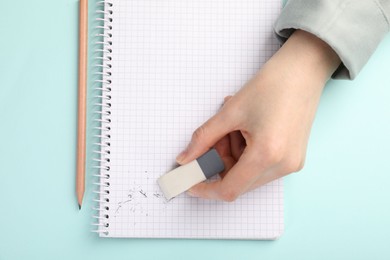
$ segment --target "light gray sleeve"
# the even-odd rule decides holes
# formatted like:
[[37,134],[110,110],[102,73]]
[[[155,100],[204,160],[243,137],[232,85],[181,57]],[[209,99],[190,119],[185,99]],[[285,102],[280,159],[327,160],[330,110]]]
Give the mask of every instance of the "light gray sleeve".
[[390,0],[289,0],[284,8],[275,25],[275,31],[279,38],[284,41],[292,34],[295,29],[302,29],[315,35],[330,45],[339,56],[343,64],[337,70],[332,77],[335,78],[347,78],[351,79],[355,78],[390,28],[389,22],[390,18]]

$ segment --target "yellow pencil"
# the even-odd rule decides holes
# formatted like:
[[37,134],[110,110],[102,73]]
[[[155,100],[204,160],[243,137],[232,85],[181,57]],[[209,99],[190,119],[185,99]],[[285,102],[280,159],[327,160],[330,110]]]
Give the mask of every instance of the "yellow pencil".
[[84,194],[85,186],[85,170],[86,148],[86,95],[87,73],[87,49],[88,17],[88,0],[80,0],[79,21],[79,68],[78,91],[78,128],[77,135],[78,133],[77,150],[77,167],[76,188],[77,198],[79,206],[79,209],[81,209],[82,202]]

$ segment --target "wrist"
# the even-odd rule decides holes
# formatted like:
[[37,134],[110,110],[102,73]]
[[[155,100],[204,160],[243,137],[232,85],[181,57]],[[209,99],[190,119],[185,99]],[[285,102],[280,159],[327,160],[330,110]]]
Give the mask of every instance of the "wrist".
[[300,30],[296,30],[276,54],[270,59],[269,63],[273,64],[274,63],[278,66],[278,70],[281,69],[281,73],[285,73],[295,78],[300,77],[306,80],[309,80],[313,82],[317,81],[323,85],[324,85],[341,63],[340,59],[334,50],[326,43],[314,35],[310,33]]

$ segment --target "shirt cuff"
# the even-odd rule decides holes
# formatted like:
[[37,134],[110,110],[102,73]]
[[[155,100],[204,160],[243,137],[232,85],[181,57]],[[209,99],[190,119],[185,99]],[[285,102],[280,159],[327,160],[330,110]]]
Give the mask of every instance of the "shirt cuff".
[[332,76],[332,78],[342,78],[351,79],[355,78],[367,61],[389,29],[389,25],[388,18],[380,3],[374,0],[357,1],[329,0],[290,0],[284,8],[275,25],[275,31],[278,37],[281,41],[285,41],[297,28],[313,34],[328,44],[338,55],[341,59],[342,63]]

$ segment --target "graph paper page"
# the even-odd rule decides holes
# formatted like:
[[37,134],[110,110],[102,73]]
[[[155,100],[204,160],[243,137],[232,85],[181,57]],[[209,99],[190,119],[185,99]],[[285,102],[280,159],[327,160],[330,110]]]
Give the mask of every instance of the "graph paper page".
[[225,96],[233,94],[250,78],[279,47],[273,32],[273,24],[282,6],[279,0],[121,0],[113,0],[112,29],[111,94],[110,188],[107,233],[100,235],[113,237],[219,238],[234,239],[272,239],[279,236],[283,229],[283,195],[282,182],[278,180],[242,196],[234,202],[207,201],[182,194],[169,202],[165,201],[156,181],[162,175],[176,167],[175,158],[187,145],[194,130],[219,110]]

